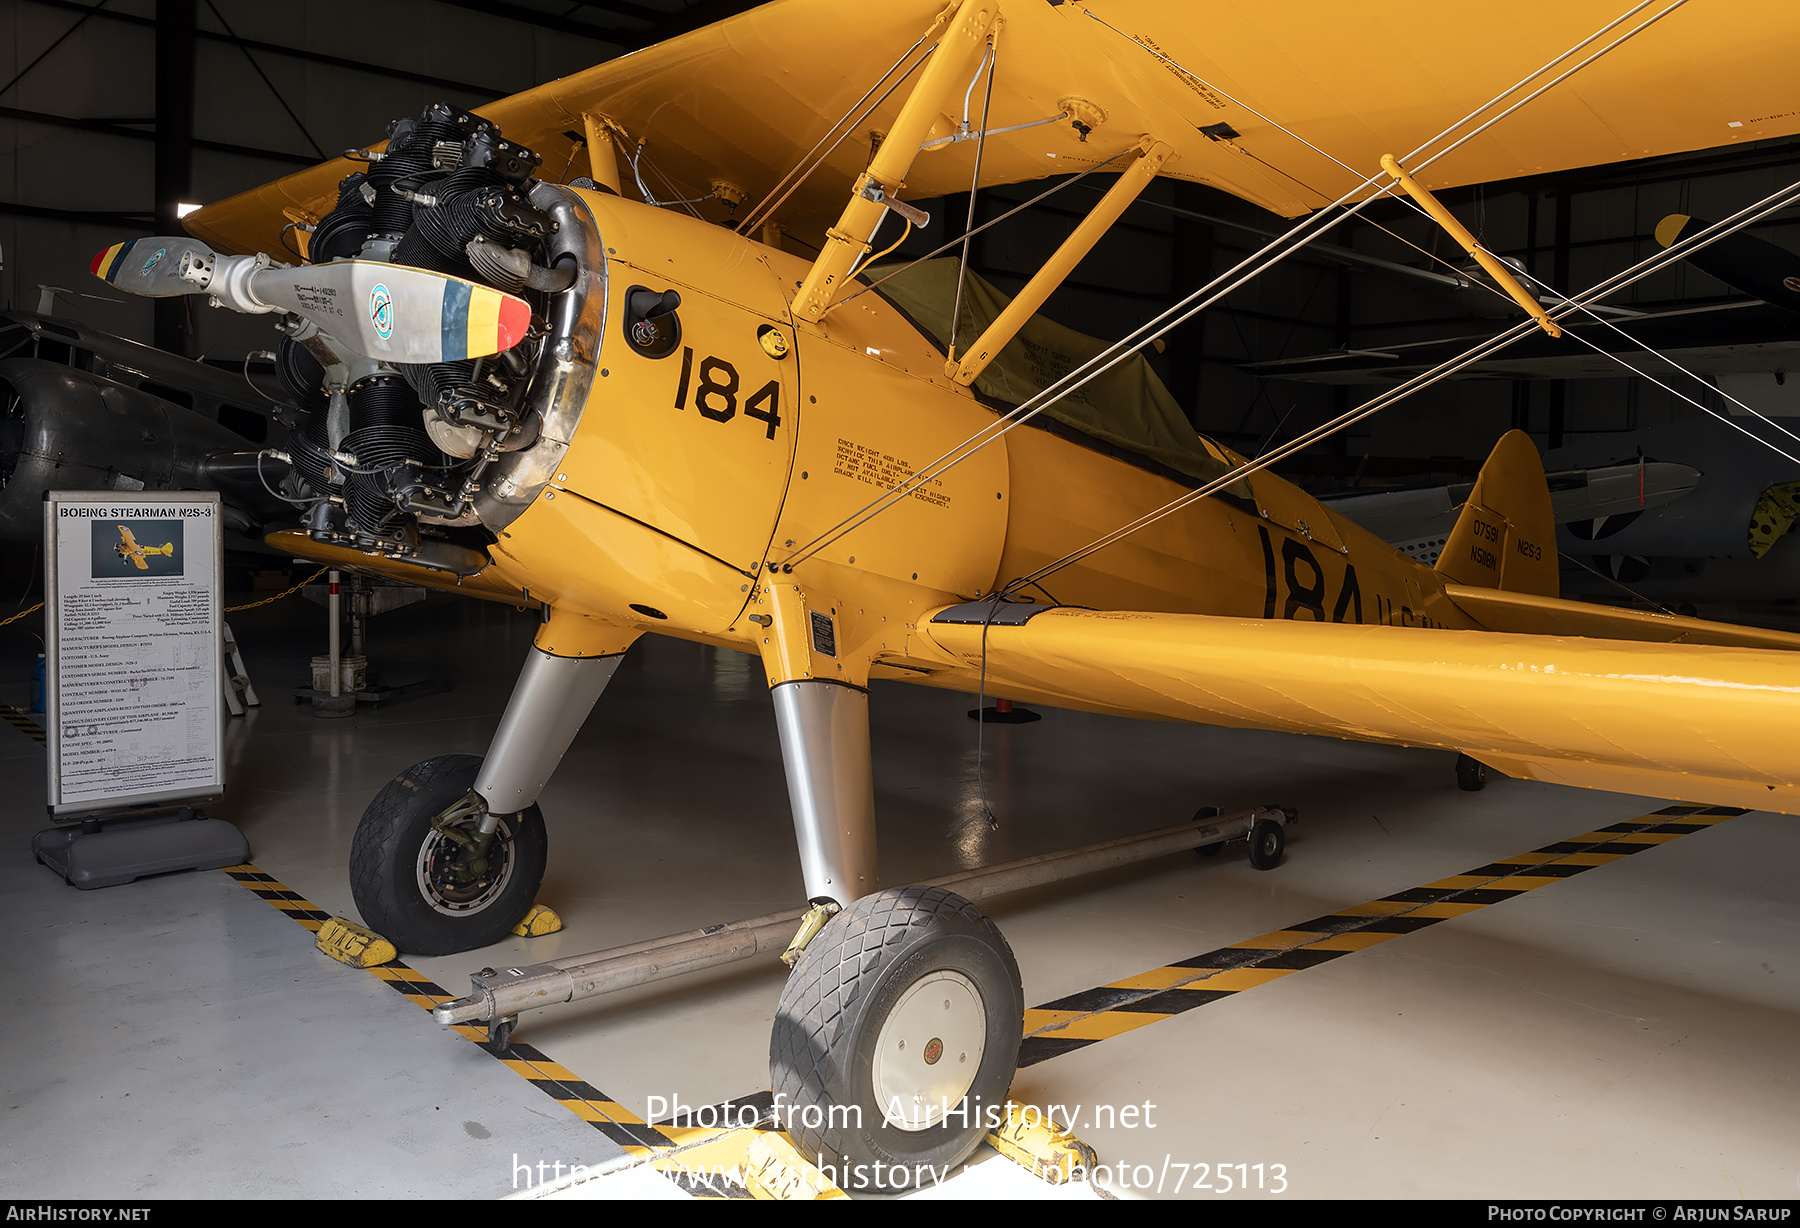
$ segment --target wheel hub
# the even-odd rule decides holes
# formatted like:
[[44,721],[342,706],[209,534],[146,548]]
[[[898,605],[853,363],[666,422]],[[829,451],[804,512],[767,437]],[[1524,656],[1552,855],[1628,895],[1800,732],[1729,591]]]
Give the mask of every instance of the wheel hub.
[[[510,852],[511,830],[503,818],[484,856],[468,860],[469,846],[454,840],[437,830],[431,831],[421,845],[416,867],[416,878],[422,897],[436,912],[450,916],[465,916],[482,910],[502,894],[511,878],[513,862]],[[473,834],[474,825],[459,826],[459,831]]]
[[876,1042],[872,1083],[886,1123],[904,1131],[919,1131],[935,1126],[962,1103],[980,1068],[986,1045],[986,1008],[979,990],[970,979],[954,971],[938,970],[913,983],[899,998],[883,1023]]

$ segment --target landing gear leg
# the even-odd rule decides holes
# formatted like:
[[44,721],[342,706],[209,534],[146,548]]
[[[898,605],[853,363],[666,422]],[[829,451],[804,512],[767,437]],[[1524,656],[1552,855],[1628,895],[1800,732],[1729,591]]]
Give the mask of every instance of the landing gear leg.
[[786,682],[772,689],[807,897],[846,905],[877,888],[874,801],[868,721],[868,693],[860,688],[829,682],[809,680]]
[[966,1159],[985,1135],[988,1111],[1002,1115],[1022,1033],[1023,999],[1016,960],[995,926],[973,904],[941,888],[909,887],[877,892],[866,691],[807,679],[780,684],[773,691],[806,888],[814,902],[830,900],[843,908],[805,947],[782,995],[771,1039],[771,1074],[778,1125],[844,1189],[909,1189],[927,1165],[937,1171]]
[[533,905],[546,865],[547,839],[536,799],[618,665],[621,656],[561,657],[533,648],[485,759],[464,755],[439,757],[419,763],[389,783],[366,809],[353,842],[349,869],[353,896],[365,923],[406,954],[451,954],[493,944],[505,936]]

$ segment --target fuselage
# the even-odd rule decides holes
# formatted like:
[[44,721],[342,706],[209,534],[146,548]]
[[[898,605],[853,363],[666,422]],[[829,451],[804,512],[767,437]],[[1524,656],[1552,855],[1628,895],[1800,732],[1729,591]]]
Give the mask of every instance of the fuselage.
[[[581,192],[605,251],[604,306],[591,393],[554,477],[492,547],[497,575],[564,614],[758,653],[765,638],[753,615],[759,592],[771,584],[797,582],[832,610],[847,683],[888,676],[974,690],[980,679],[917,632],[927,612],[990,592],[1181,496],[1185,485],[1030,424],[1010,431],[783,573],[782,562],[995,420],[996,412],[944,375],[944,354],[879,294],[863,294],[816,324],[795,321],[788,308],[809,262],[720,227],[604,194]],[[1445,599],[1439,578],[1274,475],[1260,472],[1053,574],[1020,595],[1044,603],[1097,608],[1457,628],[1476,625]],[[624,298],[639,288],[681,295],[679,344],[654,358],[627,342]]]

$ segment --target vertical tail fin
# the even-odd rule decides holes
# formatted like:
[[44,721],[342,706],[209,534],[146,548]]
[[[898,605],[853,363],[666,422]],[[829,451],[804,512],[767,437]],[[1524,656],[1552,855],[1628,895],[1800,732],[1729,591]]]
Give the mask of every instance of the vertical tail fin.
[[1551,597],[1560,596],[1554,519],[1541,460],[1534,444],[1526,434],[1514,429],[1501,438],[1486,461],[1459,518],[1440,555],[1435,570],[1450,583]]

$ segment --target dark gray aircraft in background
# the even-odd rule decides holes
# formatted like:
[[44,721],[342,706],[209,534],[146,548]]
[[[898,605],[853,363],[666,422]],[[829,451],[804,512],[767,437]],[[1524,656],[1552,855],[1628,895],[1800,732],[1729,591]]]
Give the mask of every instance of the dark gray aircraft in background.
[[274,493],[288,466],[268,458],[259,477],[256,454],[263,448],[280,447],[288,434],[279,408],[253,379],[270,381],[267,366],[255,377],[179,357],[64,318],[28,312],[0,312],[0,544],[39,545],[43,540],[43,493],[48,490],[132,491],[147,489],[219,490],[229,552],[269,554],[260,541],[270,522],[297,519],[295,510]]

